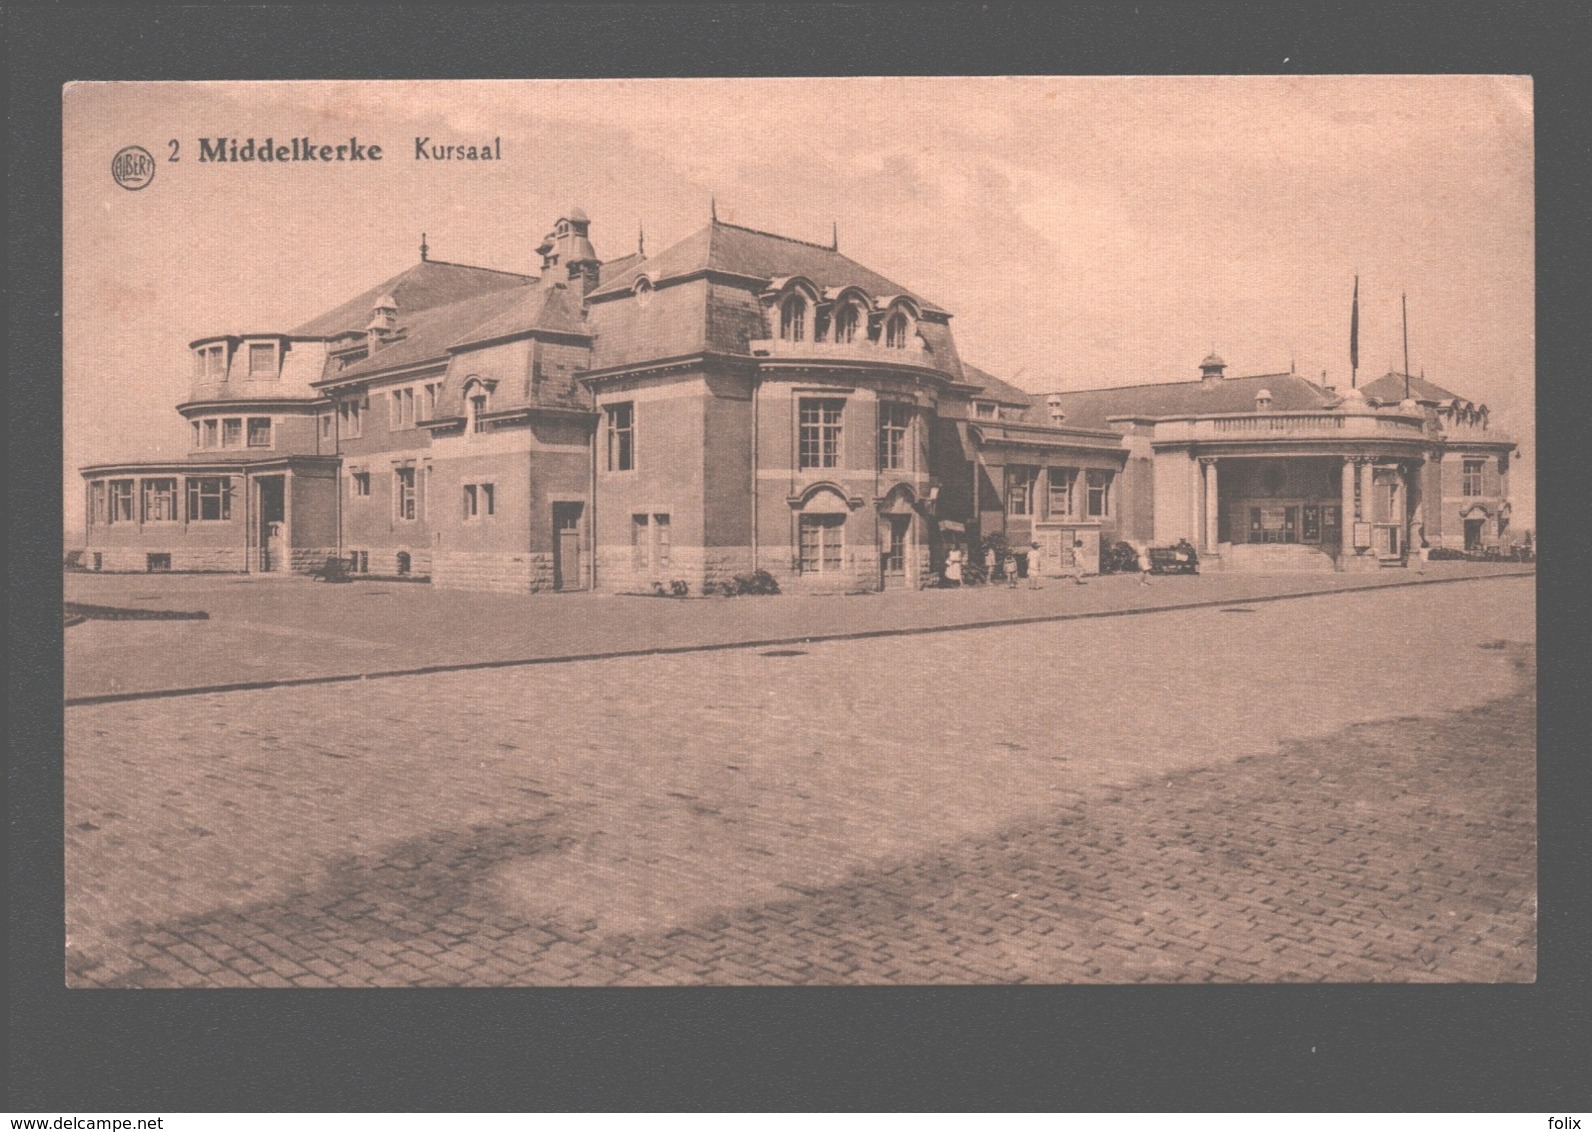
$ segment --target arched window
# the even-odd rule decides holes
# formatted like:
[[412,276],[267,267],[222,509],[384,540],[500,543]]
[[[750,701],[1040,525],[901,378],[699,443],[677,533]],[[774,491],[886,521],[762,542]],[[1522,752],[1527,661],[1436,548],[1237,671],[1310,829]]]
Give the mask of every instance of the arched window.
[[490,390],[486,384],[478,379],[467,380],[464,388],[467,429],[467,433],[482,433],[486,431],[485,415],[490,411]]
[[650,279],[645,276],[638,276],[633,285],[633,293],[638,304],[642,306],[647,305],[651,298],[653,287]]
[[837,343],[850,343],[854,341],[859,323],[859,314],[857,306],[852,303],[844,303],[835,310],[833,325],[833,341]]
[[888,318],[885,328],[885,343],[887,347],[904,349],[907,345],[909,330],[909,320],[905,314],[898,311]]
[[783,301],[780,308],[780,337],[785,340],[800,341],[805,340],[806,328],[807,304],[803,295],[793,293]]

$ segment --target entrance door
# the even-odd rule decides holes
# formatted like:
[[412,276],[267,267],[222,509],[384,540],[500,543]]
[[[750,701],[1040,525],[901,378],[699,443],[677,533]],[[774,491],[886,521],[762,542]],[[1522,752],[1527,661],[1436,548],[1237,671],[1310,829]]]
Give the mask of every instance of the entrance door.
[[911,515],[886,515],[888,541],[882,563],[884,585],[889,586],[900,586],[906,584],[907,547],[911,521]]
[[285,568],[287,555],[287,540],[285,506],[285,476],[270,476],[257,479],[259,498],[261,570],[274,573]]
[[1476,552],[1482,550],[1484,519],[1465,519],[1464,524],[1464,549],[1468,552]]
[[581,519],[583,503],[553,503],[554,550],[554,589],[563,591],[584,589],[584,574],[581,561]]

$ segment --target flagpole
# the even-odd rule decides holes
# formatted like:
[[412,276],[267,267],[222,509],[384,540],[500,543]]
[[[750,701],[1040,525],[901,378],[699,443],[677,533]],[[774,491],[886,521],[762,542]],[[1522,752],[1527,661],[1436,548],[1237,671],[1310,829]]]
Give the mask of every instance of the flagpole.
[[1354,279],[1354,288],[1351,315],[1351,331],[1350,350],[1351,372],[1351,388],[1357,388],[1359,311],[1358,302],[1358,274]]
[[1410,373],[1408,341],[1407,298],[1405,294],[1401,293],[1401,306],[1403,318],[1404,381],[1404,400],[1410,400]]

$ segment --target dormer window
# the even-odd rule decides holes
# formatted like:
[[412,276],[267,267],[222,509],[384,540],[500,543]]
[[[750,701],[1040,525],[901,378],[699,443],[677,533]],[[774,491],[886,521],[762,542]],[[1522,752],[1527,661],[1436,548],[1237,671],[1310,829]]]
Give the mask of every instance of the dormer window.
[[248,350],[248,376],[254,380],[273,379],[277,376],[277,344],[272,342],[265,343],[250,343]]
[[850,343],[854,341],[860,320],[857,305],[850,303],[844,303],[836,310],[833,322],[833,341],[837,343]]
[[1272,404],[1272,396],[1269,390],[1263,389],[1257,393],[1255,400],[1255,407],[1257,412],[1266,412],[1270,411]]
[[989,402],[975,402],[975,414],[977,419],[986,420],[993,420],[997,418],[997,406]]
[[805,339],[806,333],[807,304],[804,296],[797,294],[791,294],[780,305],[780,338],[791,341],[801,341]]
[[201,380],[224,380],[226,376],[226,347],[224,342],[197,348],[194,352],[196,365],[195,376]]
[[633,293],[639,306],[646,306],[651,299],[653,288],[651,281],[645,275],[636,279],[633,285]]
[[465,382],[464,390],[466,417],[466,431],[471,434],[484,433],[487,429],[486,415],[490,412],[491,387],[479,378],[471,378]]
[[905,349],[907,345],[910,325],[907,316],[901,312],[896,312],[887,319],[885,326],[885,345],[889,348]]

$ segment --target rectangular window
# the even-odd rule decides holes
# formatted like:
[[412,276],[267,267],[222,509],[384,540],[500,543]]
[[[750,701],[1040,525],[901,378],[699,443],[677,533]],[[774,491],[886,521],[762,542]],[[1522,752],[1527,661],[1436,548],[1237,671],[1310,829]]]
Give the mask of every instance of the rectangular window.
[[1111,488],[1114,474],[1109,470],[1097,469],[1089,469],[1086,474],[1088,498],[1087,503],[1087,517],[1092,518],[1103,518],[1111,515]]
[[845,516],[836,514],[821,514],[800,516],[800,568],[803,573],[839,573],[842,565],[843,532]]
[[975,414],[977,419],[989,420],[996,419],[997,415],[997,406],[991,403],[980,402],[975,404]]
[[106,486],[104,481],[95,481],[90,484],[89,522],[97,524],[105,524],[107,515],[106,508]]
[[606,468],[611,472],[634,470],[635,464],[634,435],[634,407],[632,402],[607,406],[605,410],[606,417],[607,443]]
[[415,469],[412,467],[394,468],[394,517],[402,521],[413,521],[416,517],[416,484]]
[[424,415],[422,419],[431,420],[436,419],[441,383],[428,383],[424,386],[423,409]]
[[274,378],[277,372],[276,361],[276,346],[272,343],[251,343],[249,347],[249,374],[251,378],[262,379]]
[[845,400],[836,398],[802,398],[799,403],[799,434],[798,453],[799,467],[803,469],[830,469],[840,467],[842,418]]
[[247,419],[247,446],[252,447],[258,447],[269,448],[273,446],[273,435],[272,417],[252,417]]
[[1053,468],[1048,469],[1048,516],[1053,519],[1070,518],[1074,516],[1074,488],[1077,470],[1072,468]]
[[491,483],[465,484],[463,490],[464,517],[467,521],[495,515],[495,485]]
[[202,447],[207,448],[218,447],[218,422],[213,419],[203,421],[203,442]]
[[188,479],[188,521],[219,521],[230,520],[232,485],[230,477],[197,477]]
[[880,404],[879,453],[879,466],[881,470],[904,470],[907,466],[907,438],[911,407],[903,404],[885,402]]
[[226,376],[226,348],[223,343],[199,348],[195,351],[196,365],[196,377],[205,380],[224,380]]
[[243,423],[241,418],[224,418],[221,423],[221,444],[223,448],[242,447]]
[[1484,460],[1463,460],[1462,471],[1462,495],[1467,496],[1481,496],[1483,492],[1483,482]]
[[389,427],[393,430],[413,428],[415,423],[415,397],[413,388],[392,390],[389,408]]
[[323,414],[319,416],[319,426],[320,438],[325,441],[330,441],[333,437],[333,425],[334,419],[331,414]]
[[130,523],[134,521],[133,497],[134,489],[134,481],[130,479],[109,481],[109,522],[113,524],[118,523]]
[[147,523],[152,522],[172,522],[178,520],[177,503],[178,495],[177,482],[175,478],[144,479],[143,486],[143,521]]
[[1029,467],[1012,466],[1007,468],[1007,515],[1017,517],[1029,516],[1033,514],[1034,492],[1040,469]]
[[655,567],[659,569],[667,568],[670,563],[671,546],[670,541],[670,516],[666,514],[653,514],[652,519],[652,556]]
[[345,438],[358,438],[362,435],[361,412],[361,401],[357,398],[341,401],[338,406],[338,412],[341,436]]
[[350,496],[354,498],[369,498],[371,490],[370,472],[357,471],[351,473],[349,478],[350,490]]
[[200,422],[196,421],[190,422],[191,428],[191,447],[197,450],[201,445],[201,441],[202,435]]

